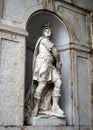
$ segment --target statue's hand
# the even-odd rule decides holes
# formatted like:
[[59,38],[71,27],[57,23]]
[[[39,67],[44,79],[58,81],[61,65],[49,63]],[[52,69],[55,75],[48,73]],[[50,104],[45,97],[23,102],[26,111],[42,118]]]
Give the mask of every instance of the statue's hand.
[[60,74],[61,72],[62,63],[61,62],[57,62],[56,65],[56,67],[59,72]]

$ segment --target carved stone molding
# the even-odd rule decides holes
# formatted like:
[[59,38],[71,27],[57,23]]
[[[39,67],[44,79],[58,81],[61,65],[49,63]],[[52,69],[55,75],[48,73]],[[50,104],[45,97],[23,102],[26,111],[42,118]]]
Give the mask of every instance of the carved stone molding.
[[17,34],[23,36],[27,36],[28,34],[28,32],[26,30],[22,29],[9,26],[8,25],[0,24],[0,31],[4,32],[8,32],[13,34]]

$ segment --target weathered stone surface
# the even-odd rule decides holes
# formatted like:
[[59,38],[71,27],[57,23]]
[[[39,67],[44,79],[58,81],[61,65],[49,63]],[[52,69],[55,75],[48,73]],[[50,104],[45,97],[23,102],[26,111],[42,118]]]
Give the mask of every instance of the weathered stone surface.
[[15,34],[23,36],[28,36],[28,32],[26,30],[18,28],[5,25],[0,23],[0,30],[4,32],[9,32],[7,33]]
[[[62,78],[63,78],[63,87],[61,91],[62,91],[63,94],[61,98],[61,101],[63,100],[64,97],[65,102],[63,102],[63,105],[62,102],[60,102],[61,107],[63,107],[66,113],[66,117],[69,125],[73,124],[77,126],[79,126],[80,124],[86,125],[86,123],[89,124],[88,126],[81,126],[81,128],[68,126],[68,127],[65,126],[64,127],[39,127],[40,130],[78,130],[78,129],[85,130],[89,129],[89,126],[91,121],[91,117],[93,118],[92,114],[91,117],[89,117],[90,115],[88,114],[90,110],[90,107],[91,105],[91,96],[89,91],[91,90],[88,90],[90,88],[91,81],[89,80],[92,77],[92,88],[93,88],[93,77],[88,75],[88,74],[91,73],[91,72],[93,73],[91,70],[91,67],[88,66],[90,64],[90,58],[87,57],[86,54],[88,54],[89,57],[89,50],[91,45],[89,41],[91,40],[89,39],[88,34],[91,34],[88,32],[87,27],[86,27],[87,23],[90,25],[90,23],[89,20],[86,20],[86,15],[88,14],[86,13],[87,11],[80,9],[70,4],[67,4],[63,2],[61,4],[57,9],[55,8],[55,13],[57,13],[62,18],[62,20],[66,24],[68,33],[69,32],[70,38],[73,37],[73,40],[69,42],[78,43],[79,46],[75,45],[76,47],[73,47],[72,48],[70,46],[66,48],[62,46],[62,48],[59,49],[60,53],[63,58],[62,58],[62,62],[63,62]],[[18,31],[17,35],[13,35],[13,34],[15,34],[14,30],[12,35],[9,34],[9,31],[11,31],[11,33],[13,28],[7,28],[6,26],[4,26],[6,28],[5,30],[8,32],[8,33],[3,33],[2,31],[3,31],[2,29],[0,30],[0,125],[22,125],[23,124],[23,107],[24,107],[24,71],[26,70],[24,69],[24,64],[26,63],[24,62],[25,58],[24,54],[25,53],[25,39],[22,37],[21,36],[17,36],[20,35],[21,31],[19,32],[19,30],[16,31],[17,32]],[[0,22],[7,25],[14,26],[16,28],[16,27],[19,27],[19,28],[26,28],[27,21],[31,14],[32,15],[33,12],[45,8],[46,9],[47,8],[48,4],[46,6],[45,0],[42,2],[42,0],[37,1],[37,0],[32,1],[32,0],[26,0],[26,1],[21,0],[4,0],[4,10],[2,10],[2,2],[3,0],[0,1],[0,15],[3,16],[3,19],[0,19]],[[93,4],[91,4],[89,5],[89,3],[92,3],[91,0],[89,1],[88,0],[63,0],[67,2],[84,7],[85,7],[89,9],[92,9],[93,6]],[[0,130],[30,130],[30,129],[37,130],[38,129],[38,127],[32,127],[30,126],[29,127],[24,126],[24,127],[0,127]],[[81,55],[76,55],[79,54],[79,52],[86,52],[84,53],[83,58],[80,58],[81,57]],[[92,108],[93,108],[93,90],[92,90]],[[92,61],[91,66],[93,66],[93,56],[92,56],[91,61]],[[84,93],[85,92],[86,96],[82,96],[82,92]],[[73,54],[73,52],[72,49],[75,50],[75,53]],[[84,113],[82,113],[82,109],[84,109]],[[89,48],[87,49],[85,46],[88,46]],[[21,34],[24,35],[24,32]],[[64,48],[62,52],[62,48]],[[92,120],[92,124],[93,124],[93,120]],[[47,3],[48,3],[48,0],[47,0]],[[80,81],[80,82],[77,82],[77,81]],[[63,62],[63,60],[65,61]],[[77,63],[77,61],[79,62]],[[91,71],[90,73],[89,71]],[[79,73],[77,74],[77,72]],[[93,129],[92,127],[91,129]],[[78,70],[77,70],[78,67]]]
[[2,18],[4,9],[3,10],[4,4],[4,0],[0,0],[0,18]]
[[25,41],[24,37],[22,37],[10,34],[0,33],[0,54],[1,52],[0,57],[0,125],[22,125],[23,123],[23,119],[24,101],[24,65],[25,57],[24,59],[25,53]]
[[89,85],[90,80],[89,77],[90,77],[88,69],[89,67],[89,61],[87,55],[85,58],[83,55],[79,55],[78,57],[77,55],[77,84],[78,90],[77,88],[78,93],[78,97],[79,109],[79,113],[80,125],[89,125],[90,123],[90,119],[91,117],[90,112],[92,112],[89,106],[90,106],[90,100],[89,102],[90,92],[91,94],[90,89],[90,83]]
[[86,126],[82,126],[81,125],[80,130],[92,130],[92,127]]
[[70,33],[72,33],[72,40],[71,42],[83,45],[88,46],[88,41],[89,41],[88,37],[88,33],[86,29],[87,21],[86,22],[86,17],[89,12],[83,12],[85,11],[78,9],[80,8],[75,8],[74,6],[70,6],[63,3],[62,5],[61,2],[57,3],[56,1],[55,6],[57,8],[57,12],[60,16],[61,18],[65,20],[65,24],[66,22],[68,27],[69,24],[68,30],[69,28]]
[[35,126],[57,126],[66,125],[66,119],[64,118],[59,118],[53,117],[43,118],[33,117],[29,120],[28,124]]
[[0,127],[0,130],[80,130],[78,129],[83,130],[92,130],[92,126],[91,128],[88,126],[80,126],[80,128],[79,128],[76,126],[77,127],[73,126],[24,126],[20,127]]
[[92,50],[91,59],[92,71],[92,89],[91,87],[92,95],[92,101],[91,99],[92,105],[92,115],[91,113],[92,119],[92,126],[93,124],[93,52]]
[[55,126],[50,127],[52,126],[24,126],[22,127],[6,127],[8,128],[4,127],[0,127],[0,130],[74,130],[74,127],[72,126],[62,126],[64,127],[60,126],[57,127]]

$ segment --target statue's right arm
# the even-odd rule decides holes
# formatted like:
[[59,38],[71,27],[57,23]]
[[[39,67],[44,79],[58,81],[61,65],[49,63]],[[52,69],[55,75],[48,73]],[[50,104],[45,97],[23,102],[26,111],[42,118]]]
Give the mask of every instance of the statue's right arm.
[[52,49],[52,53],[54,57],[56,60],[56,62],[60,62],[60,56],[56,48],[55,49],[55,45]]
[[61,72],[61,68],[62,64],[61,62],[59,53],[55,47],[55,45],[52,50],[52,53],[56,61],[56,67],[59,71],[60,72]]

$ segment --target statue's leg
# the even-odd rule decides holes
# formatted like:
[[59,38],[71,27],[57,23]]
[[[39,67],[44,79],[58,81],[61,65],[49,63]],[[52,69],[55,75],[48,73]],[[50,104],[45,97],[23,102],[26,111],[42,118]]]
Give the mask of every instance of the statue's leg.
[[60,116],[61,114],[64,118],[65,114],[61,109],[58,104],[58,103],[60,96],[60,90],[62,83],[61,79],[58,79],[58,80],[54,82],[54,87],[52,95],[52,98],[53,102],[51,110],[57,113],[58,115],[58,112]]
[[52,95],[53,99],[53,103],[52,108],[58,107],[58,104],[59,98],[61,95],[60,94],[60,90],[62,83],[60,79],[58,79],[58,80],[54,82],[54,87]]
[[36,116],[38,113],[40,102],[41,97],[43,89],[45,88],[46,82],[39,82],[39,83],[35,91],[34,96],[35,103],[34,108],[31,114],[31,116]]

